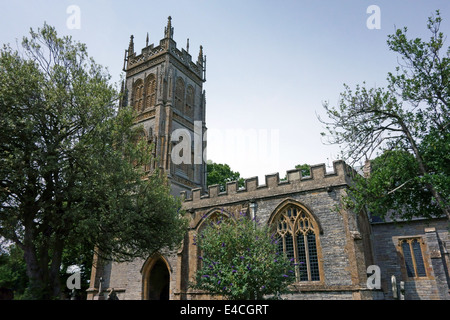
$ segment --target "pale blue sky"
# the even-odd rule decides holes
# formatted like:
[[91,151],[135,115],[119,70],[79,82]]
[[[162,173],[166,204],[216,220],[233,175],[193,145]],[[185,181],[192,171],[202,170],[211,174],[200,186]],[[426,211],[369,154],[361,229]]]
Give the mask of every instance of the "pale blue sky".
[[[123,56],[131,34],[135,36],[135,48],[138,53],[145,44],[146,32],[150,33],[150,43],[158,44],[170,14],[178,48],[186,48],[186,39],[190,38],[190,53],[196,61],[199,46],[203,45],[207,60],[207,81],[204,86],[207,102],[208,158],[216,162],[227,163],[244,177],[259,176],[260,183],[264,183],[264,175],[278,171],[283,178],[285,171],[300,163],[316,164],[320,163],[331,164],[338,156],[338,148],[322,144],[320,133],[323,129],[315,114],[324,115],[322,102],[328,99],[333,105],[337,102],[344,83],[353,86],[364,81],[370,86],[384,86],[387,72],[393,71],[397,63],[397,56],[386,48],[387,35],[394,33],[394,27],[408,26],[410,37],[429,37],[426,28],[427,18],[438,8],[444,20],[440,28],[445,34],[450,35],[450,0],[386,0],[274,1],[250,0],[130,1],[42,1],[0,1],[0,44],[9,43],[13,46],[27,34],[30,27],[35,29],[43,25],[44,21],[56,27],[60,35],[72,35],[74,39],[87,44],[89,54],[101,65],[108,67],[114,81],[119,80],[123,62]],[[379,6],[381,14],[381,29],[367,29],[366,22],[371,15],[365,11],[371,5]],[[69,29],[66,24],[70,14],[65,12],[70,4],[80,7],[80,29]],[[255,134],[257,145],[244,137]]]

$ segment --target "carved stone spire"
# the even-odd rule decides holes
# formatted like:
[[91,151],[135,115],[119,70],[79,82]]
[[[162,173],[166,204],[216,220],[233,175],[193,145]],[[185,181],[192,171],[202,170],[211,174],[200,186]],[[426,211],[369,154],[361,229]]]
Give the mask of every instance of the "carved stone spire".
[[172,38],[173,36],[173,27],[171,25],[171,19],[172,19],[170,15],[168,18],[168,22],[166,27],[165,28],[165,38]]
[[147,31],[146,42],[146,48],[148,46],[149,42],[149,34]]
[[197,64],[203,65],[203,48],[201,44],[200,47],[198,58]]
[[131,34],[130,39],[128,50],[128,55],[132,55],[134,52],[134,40],[133,42],[134,36],[132,35]]
[[187,42],[186,49],[187,53],[189,53],[189,38],[187,38]]

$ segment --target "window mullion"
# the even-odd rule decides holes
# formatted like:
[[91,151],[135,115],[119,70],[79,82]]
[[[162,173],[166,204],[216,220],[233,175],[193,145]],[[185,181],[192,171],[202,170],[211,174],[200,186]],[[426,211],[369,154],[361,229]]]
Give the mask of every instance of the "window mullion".
[[[295,233],[292,234],[293,243],[293,247],[294,263],[296,264],[294,267],[296,280],[299,281],[300,281],[300,274],[298,264],[298,247],[297,238],[295,235]],[[295,224],[294,225],[295,227]]]
[[304,239],[305,251],[306,268],[308,279],[308,281],[311,281],[310,265],[309,252],[308,244],[307,233],[304,233],[303,235]]

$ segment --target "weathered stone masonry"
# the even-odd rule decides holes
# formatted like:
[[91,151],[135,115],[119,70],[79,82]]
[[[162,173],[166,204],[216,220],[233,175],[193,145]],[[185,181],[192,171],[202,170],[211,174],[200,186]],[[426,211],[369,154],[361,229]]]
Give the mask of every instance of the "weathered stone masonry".
[[285,298],[292,299],[315,299],[319,298],[350,299],[372,298],[373,292],[366,289],[366,265],[371,262],[371,250],[364,239],[365,235],[360,230],[367,229],[368,220],[351,212],[340,209],[340,200],[348,185],[351,168],[341,161],[336,161],[334,165],[334,172],[327,173],[324,165],[311,166],[311,176],[302,177],[300,170],[287,171],[287,181],[280,181],[278,174],[267,175],[265,184],[259,186],[257,178],[246,179],[244,189],[238,189],[236,182],[228,183],[225,191],[220,193],[218,186],[210,186],[207,194],[202,195],[200,189],[194,189],[190,198],[185,199],[183,206],[190,217],[190,226],[182,246],[176,253],[162,253],[150,258],[146,261],[137,260],[131,263],[113,263],[104,268],[105,287],[115,289],[121,299],[143,299],[149,294],[145,292],[150,286],[146,266],[156,260],[161,259],[167,264],[170,275],[170,299],[201,299],[208,298],[204,294],[190,290],[187,283],[193,280],[197,265],[198,252],[193,240],[203,222],[218,212],[233,216],[241,213],[256,216],[261,223],[268,223],[285,205],[297,205],[307,210],[318,227],[317,241],[320,275],[320,281],[297,282],[293,288],[293,293]]
[[[297,283],[293,286],[292,294],[286,295],[285,299],[393,299],[391,280],[391,275],[395,276],[398,282],[405,281],[405,299],[449,299],[449,255],[450,239],[448,229],[448,219],[419,219],[409,222],[373,222],[364,214],[357,214],[342,207],[340,201],[351,182],[351,176],[355,172],[342,161],[335,161],[333,172],[327,172],[324,165],[311,166],[311,176],[302,177],[300,170],[287,171],[287,181],[280,181],[278,174],[266,175],[264,184],[259,185],[257,178],[246,179],[244,188],[238,189],[236,181],[228,183],[224,192],[219,192],[219,186],[209,186],[207,194],[202,194],[200,189],[192,189],[192,196],[184,199],[183,206],[190,218],[190,227],[186,234],[183,244],[177,252],[162,252],[150,257],[145,261],[139,259],[130,263],[108,263],[93,280],[93,284],[101,276],[105,279],[103,286],[107,291],[114,287],[121,299],[147,299],[150,285],[149,278],[151,267],[157,260],[162,260],[167,266],[170,276],[170,299],[208,299],[215,298],[189,289],[188,283],[193,280],[197,265],[198,252],[193,240],[204,221],[218,212],[233,216],[244,213],[250,217],[256,216],[261,223],[269,223],[281,208],[289,203],[305,207],[319,226],[318,244],[320,264],[320,281]],[[400,238],[419,238],[423,240],[423,257],[427,272],[426,277],[411,278],[406,274],[404,261],[398,243]],[[367,277],[366,271],[368,266],[374,264],[381,268],[381,290],[369,290],[366,285]],[[94,287],[91,294],[91,299],[96,292]]]
[[[198,189],[192,190],[192,197],[185,200],[184,207],[190,214],[192,219],[189,234],[189,239],[193,238],[197,231],[201,220],[216,212],[223,212],[234,215],[240,212],[244,212],[257,217],[260,222],[267,224],[285,204],[293,204],[305,207],[319,226],[320,231],[317,238],[320,263],[320,281],[316,281],[296,284],[292,295],[288,297],[293,299],[315,297],[319,294],[341,298],[361,298],[367,295],[366,280],[366,264],[371,261],[371,250],[361,233],[361,229],[367,229],[368,220],[364,217],[342,209],[340,205],[340,200],[346,189],[350,180],[351,169],[343,161],[336,161],[334,165],[334,172],[326,173],[325,165],[311,166],[311,176],[301,177],[301,170],[292,170],[287,172],[287,181],[280,181],[278,174],[266,175],[265,184],[259,185],[257,177],[245,180],[245,187],[238,191],[236,182],[227,183],[226,191],[219,193],[218,186],[210,186],[207,195],[201,195]],[[187,275],[192,281],[196,268],[196,255],[195,248],[188,244],[189,258]]]

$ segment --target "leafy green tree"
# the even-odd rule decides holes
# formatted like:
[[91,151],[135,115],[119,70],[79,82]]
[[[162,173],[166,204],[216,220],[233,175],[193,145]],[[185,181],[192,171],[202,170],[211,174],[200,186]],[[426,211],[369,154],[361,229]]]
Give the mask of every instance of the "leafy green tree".
[[64,286],[62,290],[62,295],[68,298],[79,300],[86,300],[87,296],[87,292],[86,291],[90,286],[89,282],[91,277],[93,250],[84,250],[82,246],[66,246],[63,251],[61,266],[60,271],[61,282],[65,284],[67,280],[73,273],[73,269],[71,273],[68,269],[75,266],[80,275],[80,289],[72,290]]
[[402,218],[411,218],[416,216],[419,211],[421,216],[429,218],[441,214],[441,210],[432,197],[431,192],[427,189],[423,180],[419,178],[419,169],[416,161],[411,153],[400,150],[392,150],[384,153],[370,162],[371,172],[367,177],[355,176],[356,183],[350,188],[349,192],[351,201],[350,204],[358,212],[362,210],[367,209],[370,213],[383,219],[388,218],[395,220],[399,217]]
[[117,108],[118,92],[109,83],[110,75],[88,55],[84,44],[73,42],[70,37],[58,38],[55,28],[46,24],[36,32],[31,29],[29,38],[23,37],[22,52],[14,51],[6,44],[0,52],[0,163],[0,236],[15,243],[24,253],[31,297],[35,299],[60,298],[62,284],[60,272],[63,260],[83,253],[87,257],[95,252],[101,257],[121,261],[147,256],[164,247],[175,248],[182,239],[186,224],[180,209],[180,202],[172,197],[165,177],[156,170],[146,176],[143,167],[150,161],[151,147],[139,137],[141,129],[134,126],[134,115],[131,108]]
[[26,273],[26,266],[25,262],[23,258],[23,251],[15,245],[11,245],[9,248],[0,254],[0,287],[7,288],[14,291],[14,299],[19,299],[24,296],[25,293],[28,286],[28,279]]
[[[383,172],[399,172],[406,166],[408,172],[397,176],[398,180],[394,184],[372,179],[372,193],[380,195],[390,193],[398,195],[402,192],[409,192],[410,198],[422,201],[417,207],[398,211],[403,218],[410,218],[414,216],[424,216],[427,204],[433,204],[433,208],[438,207],[441,213],[450,219],[450,190],[449,169],[450,157],[448,152],[450,143],[449,107],[450,95],[450,46],[443,53],[445,36],[440,31],[441,17],[438,10],[435,16],[429,18],[427,26],[431,34],[430,40],[426,42],[419,38],[407,39],[407,28],[397,29],[395,34],[389,36],[387,41],[389,49],[399,54],[402,60],[395,73],[388,73],[388,84],[386,88],[368,88],[359,85],[353,90],[346,84],[337,107],[332,107],[326,102],[324,106],[330,121],[320,120],[326,125],[330,142],[344,145],[343,158],[351,163],[370,158],[377,152],[388,152],[385,165],[392,166]],[[408,200],[405,194],[399,199]],[[409,206],[410,202],[404,202],[405,206]],[[366,200],[374,199],[369,196]],[[398,151],[393,153],[387,151]]]
[[[297,164],[299,165],[295,165],[295,169],[300,169],[302,176],[303,177],[310,176],[311,174],[310,169],[310,165],[306,164]],[[280,180],[285,181],[287,180],[287,174]]]
[[207,163],[207,186],[212,185],[219,184],[220,191],[224,191],[226,187],[226,182],[238,181],[238,187],[244,187],[244,179],[240,177],[240,173],[232,171],[228,164],[221,164],[215,163],[209,160]]
[[311,172],[310,174],[310,165],[306,164],[299,164],[295,166],[296,169],[300,169],[303,177],[308,176],[310,176]]
[[295,265],[282,253],[278,253],[278,244],[268,226],[262,226],[242,214],[238,219],[221,217],[208,224],[195,240],[200,252],[201,267],[196,274],[196,283],[191,286],[194,288],[204,290],[209,293],[223,296],[229,299],[243,300],[262,299],[266,297],[278,298],[280,294],[288,292],[288,286],[295,281]]

